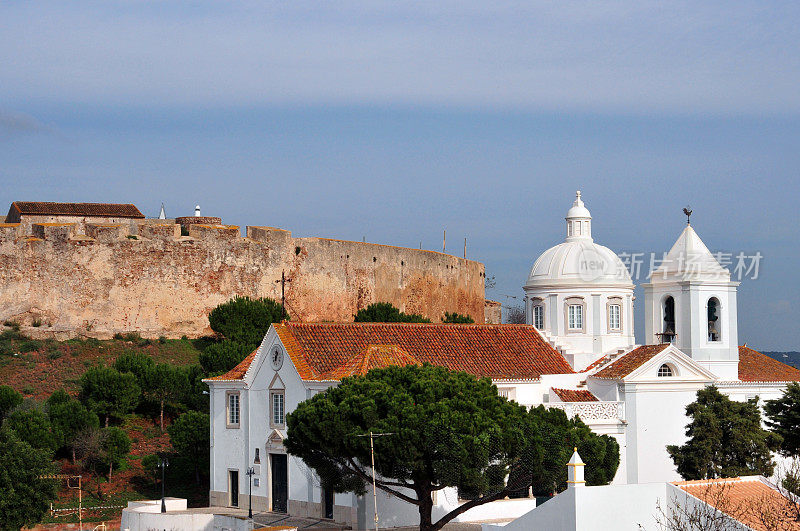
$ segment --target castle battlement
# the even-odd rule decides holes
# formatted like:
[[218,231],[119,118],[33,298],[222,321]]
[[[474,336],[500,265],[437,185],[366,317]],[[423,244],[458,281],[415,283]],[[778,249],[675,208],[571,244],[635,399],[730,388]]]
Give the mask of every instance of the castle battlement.
[[[484,322],[484,266],[479,262],[433,251],[378,244],[316,237],[293,237],[290,231],[274,227],[247,226],[245,237],[236,225],[194,223],[182,225],[173,220],[131,219],[108,220],[87,218],[78,222],[34,220],[0,224],[0,320],[17,320],[23,325],[38,321],[43,324],[35,332],[107,337],[117,332],[136,331],[147,337],[208,334],[207,314],[213,307],[237,295],[280,299],[282,273],[292,281],[285,285],[287,308],[295,321],[351,321],[355,312],[373,302],[387,301],[407,312],[420,313],[437,322],[447,311],[468,314],[478,322]],[[188,228],[188,235],[182,235],[182,227]]]

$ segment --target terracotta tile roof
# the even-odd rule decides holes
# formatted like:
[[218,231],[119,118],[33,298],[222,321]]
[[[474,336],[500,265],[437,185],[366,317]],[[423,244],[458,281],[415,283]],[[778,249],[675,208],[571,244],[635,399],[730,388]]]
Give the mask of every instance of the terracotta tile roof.
[[764,482],[757,476],[751,477],[678,482],[672,483],[690,494],[749,527],[758,531],[766,531],[771,529],[800,530],[800,523],[797,519],[797,507],[777,490]]
[[599,401],[597,397],[587,390],[575,390],[555,388],[551,388],[554,393],[564,402],[590,402]]
[[395,323],[304,323],[282,322],[274,326],[301,377],[306,380],[319,380],[351,374],[355,371],[397,363],[428,363],[495,379],[537,379],[543,374],[574,373],[565,358],[543,340],[535,328],[525,325],[405,324]]
[[11,210],[23,215],[64,215],[94,217],[112,217],[135,218],[140,219],[145,217],[134,204],[84,203],[33,202],[24,202],[16,201],[11,204]]
[[739,379],[743,381],[753,381],[768,382],[777,381],[781,382],[786,381],[800,381],[800,370],[754,350],[746,346],[739,346],[739,360],[738,369]]
[[258,350],[258,348],[251,353],[241,362],[228,372],[218,376],[206,378],[203,380],[232,381],[243,379],[247,371],[254,360]]
[[370,369],[391,366],[421,365],[420,361],[396,345],[368,345],[342,365],[320,376],[321,380],[338,380],[348,376],[359,375],[366,374]]
[[594,362],[587,366],[584,370],[578,372],[582,373],[589,372],[602,365],[610,361],[610,356],[606,355],[598,359]]
[[628,375],[668,347],[670,343],[665,343],[657,345],[645,345],[638,347],[616,359],[593,375],[594,377],[612,379],[618,379],[623,378]]

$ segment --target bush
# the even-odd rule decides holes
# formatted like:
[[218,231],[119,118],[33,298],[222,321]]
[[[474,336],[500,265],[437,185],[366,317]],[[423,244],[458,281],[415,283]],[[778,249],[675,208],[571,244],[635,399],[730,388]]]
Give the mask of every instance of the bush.
[[118,332],[113,335],[113,339],[116,340],[123,340],[124,338],[123,334]]
[[423,316],[418,314],[405,314],[388,302],[380,302],[371,304],[365,308],[358,311],[354,317],[354,322],[388,322],[411,323],[430,323],[431,321]]
[[222,342],[209,345],[199,356],[199,360],[202,367],[206,374],[221,372],[226,372],[234,367],[256,348],[255,346],[240,343],[232,341],[222,341]]
[[167,340],[168,339],[164,336],[159,336],[158,341],[159,344],[166,344]]
[[15,408],[22,404],[23,398],[21,394],[6,384],[0,387],[0,423],[2,423],[2,419],[10,413]]
[[214,308],[209,315],[210,328],[228,340],[255,347],[260,344],[267,331],[272,323],[288,319],[288,315],[279,303],[271,299],[266,298],[252,299],[248,297],[235,297],[235,298]]
[[455,312],[452,313],[446,312],[442,321],[444,323],[467,324],[471,324],[475,322],[471,317],[467,315],[463,315]]
[[19,331],[20,329],[20,324],[15,321],[7,320],[3,322],[3,325],[10,328],[14,331]]
[[142,339],[141,335],[137,332],[128,332],[122,336],[123,340],[136,343],[142,340]]
[[26,339],[17,344],[17,348],[18,352],[23,353],[35,352],[42,348],[43,343],[41,341],[37,340]]
[[32,325],[32,326],[37,328],[40,327],[41,327],[42,323],[41,319],[37,318],[33,320]]

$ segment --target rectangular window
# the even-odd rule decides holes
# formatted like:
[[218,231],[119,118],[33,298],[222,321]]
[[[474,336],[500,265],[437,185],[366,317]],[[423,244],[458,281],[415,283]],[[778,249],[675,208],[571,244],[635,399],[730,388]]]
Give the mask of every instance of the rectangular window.
[[228,413],[227,417],[228,423],[228,427],[239,427],[240,419],[240,397],[238,393],[229,393],[228,396]]
[[609,328],[612,330],[620,330],[621,326],[620,316],[621,312],[621,306],[617,304],[609,305],[609,313],[608,317],[609,321]]
[[272,425],[284,425],[285,421],[285,417],[284,392],[271,392],[272,406]]
[[568,310],[568,325],[569,329],[578,330],[583,329],[582,320],[582,305],[569,305]]
[[544,307],[541,305],[534,305],[533,308],[533,323],[535,327],[541,331],[544,327]]

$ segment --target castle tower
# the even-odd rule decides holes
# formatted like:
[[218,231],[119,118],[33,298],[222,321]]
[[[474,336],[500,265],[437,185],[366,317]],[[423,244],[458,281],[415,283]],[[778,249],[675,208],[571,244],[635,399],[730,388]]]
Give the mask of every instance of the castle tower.
[[633,282],[621,259],[611,250],[594,242],[592,235],[592,217],[578,190],[575,200],[566,215],[566,237],[564,242],[545,251],[535,262],[525,285],[526,322],[538,328],[545,338],[560,349],[575,370],[582,370],[604,354],[626,348],[634,344],[633,306]]
[[648,283],[643,285],[645,300],[645,331],[647,344],[670,342],[723,380],[738,380],[737,287],[739,283],[730,281],[730,272],[720,265],[691,226],[687,225],[659,267],[652,275]]

